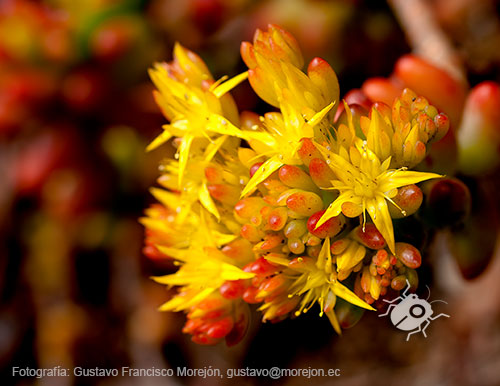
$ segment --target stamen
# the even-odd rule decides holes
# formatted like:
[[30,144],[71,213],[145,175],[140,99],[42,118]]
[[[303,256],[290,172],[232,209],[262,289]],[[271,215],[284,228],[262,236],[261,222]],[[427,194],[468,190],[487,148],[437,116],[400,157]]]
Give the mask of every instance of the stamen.
[[386,195],[384,195],[385,199],[392,203],[396,208],[400,210],[401,214],[405,217],[407,216],[407,212],[401,208],[398,204]]

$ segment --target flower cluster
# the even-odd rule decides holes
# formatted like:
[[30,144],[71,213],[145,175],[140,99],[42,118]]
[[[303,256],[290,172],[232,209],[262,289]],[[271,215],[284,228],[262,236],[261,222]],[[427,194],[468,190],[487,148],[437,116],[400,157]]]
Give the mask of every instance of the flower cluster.
[[[307,312],[317,304],[319,316],[326,315],[337,333],[356,322],[364,309],[375,310],[384,296],[393,296],[409,282],[415,289],[419,280],[415,271],[423,260],[417,247],[395,237],[394,221],[405,221],[418,211],[423,199],[422,190],[415,184],[442,176],[412,169],[424,159],[431,143],[440,140],[449,129],[448,117],[407,88],[389,105],[375,102],[367,112],[339,101],[339,87],[335,71],[323,60],[315,57],[304,72],[302,55],[295,39],[281,28],[271,25],[267,31],[257,31],[253,43],[243,42],[240,51],[249,71],[230,79],[214,80],[204,63],[197,55],[179,45],[175,46],[173,62],[156,65],[150,72],[156,87],[155,97],[169,123],[147,149],[152,150],[170,139],[177,151],[174,159],[165,160],[160,166],[162,174],[158,181],[162,188],[152,188],[152,194],[161,202],[148,209],[142,222],[147,228],[145,254],[155,258],[174,259],[179,268],[175,273],[154,279],[178,291],[161,309],[186,312],[188,320],[184,329],[197,343],[212,344],[224,338],[229,345],[243,338],[248,322],[249,304],[257,304],[263,320],[275,322]],[[276,109],[261,116],[247,111],[239,113],[229,91],[247,78],[255,92]]]

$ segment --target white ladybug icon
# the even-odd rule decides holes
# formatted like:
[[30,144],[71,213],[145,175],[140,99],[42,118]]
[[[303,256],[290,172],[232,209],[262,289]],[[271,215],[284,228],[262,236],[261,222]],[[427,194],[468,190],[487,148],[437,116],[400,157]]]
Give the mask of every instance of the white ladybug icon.
[[[450,317],[449,315],[442,313],[432,317],[433,311],[431,305],[434,302],[442,302],[448,304],[442,300],[435,300],[429,303],[426,299],[421,299],[415,294],[407,295],[407,293],[410,288],[410,284],[407,279],[407,287],[402,295],[390,301],[384,299],[384,301],[390,304],[387,310],[384,314],[379,315],[380,318],[389,314],[391,321],[395,327],[403,331],[410,331],[407,336],[407,342],[411,335],[420,332],[427,338],[425,331],[431,321],[443,316]],[[401,300],[398,304],[392,304],[399,300]]]

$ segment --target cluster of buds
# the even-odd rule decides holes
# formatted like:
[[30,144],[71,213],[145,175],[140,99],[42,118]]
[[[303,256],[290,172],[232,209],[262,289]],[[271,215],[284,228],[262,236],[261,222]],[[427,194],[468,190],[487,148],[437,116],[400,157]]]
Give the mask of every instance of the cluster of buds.
[[372,256],[370,264],[364,267],[360,275],[356,278],[355,291],[360,297],[364,298],[367,303],[371,304],[380,298],[386,296],[389,289],[399,291],[406,287],[408,281],[412,289],[416,289],[418,285],[418,277],[415,269],[420,267],[421,263],[421,255],[418,249],[410,244],[399,241],[396,245],[396,252],[393,254],[385,249],[380,249]]
[[233,298],[233,294],[229,295],[229,290],[224,290],[224,284],[221,288],[221,294],[215,292],[191,308],[187,314],[187,321],[182,331],[193,336],[192,340],[197,343],[206,345],[217,343],[220,339],[224,338],[229,346],[240,341],[247,331],[249,320],[249,309],[247,304],[243,302],[233,302],[225,297]]
[[[176,159],[165,161],[159,183],[167,190],[154,188],[152,192],[166,208],[162,215],[150,208],[142,222],[147,228],[147,249],[151,255],[174,259],[180,267],[176,273],[156,278],[158,282],[180,289],[161,309],[187,312],[188,320],[184,329],[197,343],[212,344],[224,338],[232,345],[242,338],[248,319],[244,315],[249,304],[256,304],[263,320],[275,322],[307,312],[317,303],[319,316],[326,315],[336,332],[354,325],[364,311],[380,308],[382,299],[394,297],[409,281],[413,291],[418,287],[417,269],[422,264],[421,245],[412,245],[405,239],[398,239],[398,229],[409,221],[420,222],[420,208],[425,199],[423,190],[416,184],[429,180],[440,181],[443,175],[421,171],[431,146],[446,136],[451,123],[446,115],[410,89],[404,87],[393,100],[372,103],[365,97],[339,103],[338,82],[333,69],[322,59],[314,58],[304,74],[302,55],[294,37],[277,26],[270,26],[267,32],[257,31],[253,43],[242,43],[241,52],[249,71],[230,80],[215,81],[199,57],[179,45],[175,46],[173,63],[157,65],[150,75],[157,87],[156,99],[170,122],[149,148],[154,148],[170,139],[177,150]],[[261,116],[252,112],[238,112],[229,91],[247,78],[256,93],[265,101],[279,109]]]

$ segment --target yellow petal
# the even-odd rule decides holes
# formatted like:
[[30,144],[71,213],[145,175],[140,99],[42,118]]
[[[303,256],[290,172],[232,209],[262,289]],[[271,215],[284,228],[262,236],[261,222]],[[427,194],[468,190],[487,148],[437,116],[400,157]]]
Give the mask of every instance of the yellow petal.
[[343,203],[347,202],[351,202],[357,204],[361,202],[361,198],[354,196],[351,190],[349,190],[339,195],[339,197],[333,202],[332,202],[323,215],[316,224],[316,229],[322,225],[331,218],[337,216],[341,213],[341,208]]
[[200,202],[203,206],[204,207],[220,221],[220,215],[216,206],[208,190],[206,182],[203,182],[201,187],[200,188],[198,197],[200,201]]
[[415,171],[393,170],[389,170],[378,177],[379,183],[379,190],[382,192],[387,192],[393,189],[412,184],[414,184],[430,179],[444,177],[438,174],[432,173],[428,173]]
[[342,334],[339,322],[333,309],[332,309],[325,313],[326,314],[331,324],[336,332],[340,335]]
[[353,119],[352,112],[349,106],[345,100],[343,100],[344,108],[345,111],[347,115],[348,127],[350,130],[352,139],[356,134],[355,131],[354,123]]
[[[169,256],[181,261],[186,261],[188,250],[169,247],[158,245],[156,245],[159,251]],[[156,279],[167,278],[165,277],[170,276],[172,275],[168,275],[160,278],[158,277],[154,277],[155,281],[157,281],[164,284],[168,284],[162,282]]]
[[362,300],[354,293],[346,287],[337,281],[336,281],[331,284],[331,289],[334,293],[334,294],[350,303],[365,309],[371,310],[375,311],[375,309],[368,304]]
[[318,256],[316,265],[318,269],[326,270],[324,271],[327,273],[331,273],[332,271],[332,260],[330,248],[330,239],[328,236],[324,241],[322,247]]
[[219,85],[212,90],[212,93],[218,98],[219,98],[242,82],[248,78],[248,71],[242,73]]
[[283,165],[283,163],[277,156],[273,156],[264,163],[260,167],[255,173],[245,187],[241,193],[241,197],[245,196],[251,192],[262,182],[266,179]]
[[307,123],[311,126],[314,126],[320,122],[328,113],[334,106],[336,102],[332,102],[320,111],[313,116]]
[[206,130],[223,135],[233,136],[244,139],[249,138],[245,134],[245,132],[241,130],[230,122],[228,119],[218,114],[210,114],[206,123]]
[[272,263],[287,266],[290,262],[290,260],[284,258],[276,257],[278,256],[267,255],[262,256],[268,261]]
[[[155,138],[146,148],[146,152],[152,151],[153,150],[157,148],[169,140],[172,136],[172,134],[165,129],[164,129],[163,133],[162,133]],[[169,125],[164,125],[167,126]]]
[[385,172],[389,167],[392,159],[392,156],[390,156],[381,164],[380,169],[381,173]]
[[[244,136],[250,140],[253,140],[258,141],[267,146],[273,148],[277,146],[277,142],[276,140],[270,133],[261,131],[244,131]],[[275,149],[277,154],[278,150],[279,149]],[[252,148],[254,147],[253,145]]]
[[220,148],[228,137],[227,135],[223,135],[212,142],[208,145],[204,153],[204,161],[208,162],[211,161]]
[[225,245],[233,241],[237,238],[238,238],[238,235],[229,234],[225,234],[217,231],[212,230],[212,234],[217,247],[220,247]]
[[179,311],[190,308],[191,306],[195,305],[204,299],[212,293],[215,289],[210,287],[201,290],[189,298],[187,300],[185,296],[176,296],[172,299],[161,306],[159,308],[160,311]]
[[150,229],[154,231],[168,233],[172,233],[173,229],[165,223],[165,221],[159,219],[155,219],[148,217],[141,217],[139,220],[140,223],[148,229]]
[[194,138],[194,137],[190,135],[186,135],[183,139],[179,147],[179,170],[178,181],[179,187],[182,187],[182,182],[187,163],[189,156],[189,151]]
[[366,208],[371,217],[374,224],[378,230],[382,235],[387,243],[392,253],[396,252],[395,251],[395,244],[393,226],[392,219],[390,215],[385,197],[381,195],[377,195],[375,199],[367,200],[366,203]]
[[190,72],[190,76],[197,75],[197,82],[200,82],[204,79],[211,79],[210,72],[203,61],[199,56],[183,47],[180,43],[176,42],[174,45],[173,54],[182,68],[186,69]]
[[345,271],[351,269],[357,265],[364,257],[366,253],[366,249],[361,245],[355,242],[351,242],[349,246],[346,251],[337,257],[337,269],[340,273],[340,271]]
[[343,157],[334,153],[333,153],[322,146],[315,143],[314,144],[322,154],[330,167],[340,179],[341,178],[345,183],[349,176],[355,175],[353,176],[359,175],[359,170],[357,169],[349,162]]
[[230,280],[235,281],[233,280],[248,279],[252,278],[256,275],[253,273],[246,272],[237,267],[230,264],[224,263],[222,263],[220,277],[224,280]]
[[181,204],[180,200],[180,196],[179,194],[170,192],[166,190],[154,187],[150,188],[150,193],[159,201],[165,206],[169,208],[175,208]]

